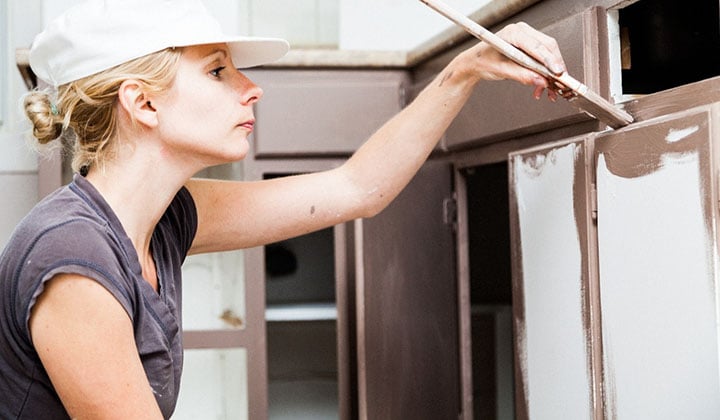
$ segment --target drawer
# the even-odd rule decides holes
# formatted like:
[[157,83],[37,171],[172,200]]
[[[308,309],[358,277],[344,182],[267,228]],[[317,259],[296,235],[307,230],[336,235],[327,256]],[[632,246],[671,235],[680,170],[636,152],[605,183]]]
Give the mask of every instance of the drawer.
[[[563,100],[553,103],[543,97],[539,102],[532,97],[532,87],[522,85],[513,81],[494,81],[480,83],[466,105],[446,132],[444,147],[451,150],[473,145],[479,145],[538,132],[590,119],[587,115]],[[570,74],[603,96],[608,90],[606,81],[600,82],[599,69],[607,59],[602,57],[599,38],[606,38],[607,30],[599,24],[602,20],[599,9],[591,9],[569,17],[542,29],[544,33],[554,37],[558,42]]]
[[399,70],[296,70],[258,69],[244,72],[264,90],[264,96],[255,106],[257,122],[252,142],[255,158],[294,156],[339,156],[352,154],[373,132],[404,107],[404,91],[407,84],[406,72]]

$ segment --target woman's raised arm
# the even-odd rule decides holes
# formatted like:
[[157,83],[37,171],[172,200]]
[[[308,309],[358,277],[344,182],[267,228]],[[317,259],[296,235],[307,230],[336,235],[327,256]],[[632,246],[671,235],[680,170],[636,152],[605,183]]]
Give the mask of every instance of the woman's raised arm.
[[[187,185],[197,204],[199,216],[199,229],[191,252],[204,252],[251,247],[307,233],[359,217],[368,217],[378,213],[390,203],[409,182],[432,151],[439,139],[466,102],[479,80],[512,79],[524,84],[534,86],[534,95],[538,99],[549,83],[541,76],[513,63],[484,43],[480,43],[455,57],[447,66],[419,95],[414,101],[375,132],[343,166],[324,172],[256,182],[235,182],[192,180]],[[505,28],[497,34],[525,51],[558,73],[563,73],[565,66],[555,40],[520,22]],[[548,94],[553,101],[557,94],[549,89]]]

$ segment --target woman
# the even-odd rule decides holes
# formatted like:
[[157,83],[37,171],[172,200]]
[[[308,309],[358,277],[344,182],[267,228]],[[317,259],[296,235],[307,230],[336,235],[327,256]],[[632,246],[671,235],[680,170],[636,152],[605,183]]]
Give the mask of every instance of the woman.
[[[235,68],[262,64],[277,59],[288,50],[285,41],[224,36],[198,0],[92,0],[67,11],[34,40],[29,58],[36,75],[57,88],[57,96],[34,91],[25,98],[25,108],[40,144],[59,139],[74,142],[74,181],[39,203],[19,225],[0,259],[0,285],[4,315],[0,322],[0,418],[167,418],[172,414],[177,397],[182,358],[180,315],[180,265],[188,254],[253,247],[378,213],[397,195],[417,171],[479,81],[510,78],[533,87],[537,99],[549,85],[545,79],[510,62],[482,43],[458,55],[411,104],[377,131],[343,166],[327,172],[256,182],[236,182],[190,179],[205,167],[244,159],[254,124],[253,107],[264,92]],[[555,41],[521,23],[504,28],[499,34],[560,73],[565,69]]]

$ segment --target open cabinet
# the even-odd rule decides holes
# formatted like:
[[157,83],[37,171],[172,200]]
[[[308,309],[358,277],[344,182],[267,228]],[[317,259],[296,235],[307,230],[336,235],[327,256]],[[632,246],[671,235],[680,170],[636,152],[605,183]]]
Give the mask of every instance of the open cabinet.
[[[266,354],[267,412],[270,419],[294,418],[391,419],[398,418],[431,419],[455,417],[459,414],[459,391],[458,332],[453,219],[448,206],[452,198],[452,170],[446,162],[429,162],[394,202],[378,216],[341,225],[308,235],[246,251],[248,281],[264,283]],[[292,161],[252,161],[249,177],[258,179],[276,175],[279,168],[297,173],[330,168],[337,163],[331,160],[296,160]]]

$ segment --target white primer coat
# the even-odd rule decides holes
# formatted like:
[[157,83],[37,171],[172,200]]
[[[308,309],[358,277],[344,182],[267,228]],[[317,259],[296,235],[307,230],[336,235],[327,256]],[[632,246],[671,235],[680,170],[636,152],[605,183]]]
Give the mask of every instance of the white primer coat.
[[581,250],[574,213],[574,197],[573,190],[577,144],[574,143],[548,151],[539,152],[536,156],[514,156],[513,166],[521,237],[524,305],[525,309],[524,334],[520,333],[520,360],[526,381],[529,418],[536,419],[570,418],[575,419],[589,418],[591,414],[591,385],[588,367],[586,337],[583,324],[582,259]]
[[[608,171],[605,155],[599,155],[597,168],[599,261],[602,314],[605,387],[613,392],[614,406],[609,408],[618,418],[639,419],[720,419],[720,382],[718,367],[718,343],[716,319],[715,284],[713,263],[714,243],[705,224],[700,160],[697,151],[681,154],[665,154],[659,170],[636,178],[622,178]],[[695,132],[691,128],[668,133],[666,140],[671,142],[680,140]]]

